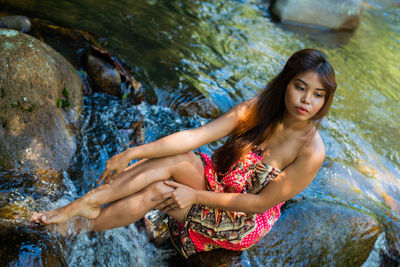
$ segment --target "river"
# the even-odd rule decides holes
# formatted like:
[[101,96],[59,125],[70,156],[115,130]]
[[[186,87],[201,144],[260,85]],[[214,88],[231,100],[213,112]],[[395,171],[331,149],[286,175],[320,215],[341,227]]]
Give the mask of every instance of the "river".
[[[100,94],[85,98],[82,130],[84,134],[79,143],[79,150],[69,171],[64,173],[64,186],[56,196],[35,198],[26,179],[16,184],[25,186],[23,190],[11,185],[2,187],[3,192],[7,192],[7,202],[27,203],[34,199],[42,206],[55,207],[67,202],[87,191],[100,175],[108,158],[128,147],[130,140],[126,130],[135,121],[142,120],[146,143],[179,130],[200,126],[210,121],[198,116],[191,117],[181,116],[174,110],[187,101],[207,97],[223,112],[242,100],[252,97],[281,69],[285,61],[294,51],[308,47],[320,49],[326,54],[335,69],[338,87],[329,115],[323,120],[320,130],[327,152],[325,163],[312,184],[294,199],[322,200],[331,203],[338,203],[364,212],[374,217],[379,223],[381,233],[364,265],[371,266],[383,264],[383,259],[399,259],[400,245],[400,55],[400,5],[398,1],[364,1],[364,10],[359,28],[352,34],[337,34],[300,29],[273,21],[268,10],[268,4],[257,0],[241,1],[166,1],[155,0],[93,1],[40,0],[36,1],[0,0],[0,11],[47,19],[62,26],[84,30],[103,37],[107,48],[132,68],[132,75],[142,83],[147,101],[137,106],[128,106],[115,98]],[[174,252],[171,247],[157,249],[135,225],[100,234],[82,235],[64,245],[59,244],[47,250],[62,254],[67,265],[146,266],[171,264],[169,258]],[[242,254],[242,265],[265,264],[268,255],[252,254],[251,250]],[[201,148],[209,154],[219,143]],[[34,246],[27,241],[27,251],[35,251]],[[10,172],[2,172],[3,179]]]

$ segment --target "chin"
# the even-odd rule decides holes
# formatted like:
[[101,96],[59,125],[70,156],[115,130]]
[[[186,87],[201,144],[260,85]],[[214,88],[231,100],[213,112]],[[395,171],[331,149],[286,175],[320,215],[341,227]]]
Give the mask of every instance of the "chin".
[[305,115],[307,116],[303,115],[300,115],[296,113],[292,114],[294,113],[291,113],[292,117],[293,117],[298,120],[301,121],[306,121],[310,120],[313,116],[309,116],[309,114]]

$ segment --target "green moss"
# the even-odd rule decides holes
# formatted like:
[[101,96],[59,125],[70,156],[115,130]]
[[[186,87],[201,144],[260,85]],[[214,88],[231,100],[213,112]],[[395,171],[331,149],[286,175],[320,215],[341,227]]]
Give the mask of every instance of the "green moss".
[[125,93],[122,97],[122,101],[125,101],[130,93],[131,92],[129,92]]
[[2,123],[2,127],[4,128],[8,125],[7,124],[4,120]]
[[19,106],[19,102],[15,101],[13,101],[9,104],[11,104],[11,107],[18,107]]
[[26,110],[29,112],[33,112],[35,107],[35,105],[33,104]]
[[79,75],[78,71],[72,66],[70,68],[72,72]]
[[68,88],[64,87],[62,91],[62,97],[57,99],[57,107],[60,108],[60,107],[64,109],[65,109],[71,106],[71,104],[69,98],[69,93]]
[[64,109],[69,107],[70,106],[70,102],[67,98],[66,100],[62,100],[62,108]]
[[57,99],[57,108],[61,108],[65,109],[71,106],[71,104],[69,100],[70,99],[59,99],[61,98]]
[[62,91],[62,95],[66,98],[69,99],[69,92],[67,88],[65,86]]

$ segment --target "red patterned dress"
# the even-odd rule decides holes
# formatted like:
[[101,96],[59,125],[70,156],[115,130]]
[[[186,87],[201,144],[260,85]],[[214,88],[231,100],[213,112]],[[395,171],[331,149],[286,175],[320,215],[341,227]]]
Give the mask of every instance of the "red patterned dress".
[[[280,216],[280,209],[283,204],[283,202],[261,214],[253,214],[242,212],[236,212],[213,208],[198,204],[193,205],[189,212],[183,225],[171,218],[169,220],[169,224],[170,236],[173,244],[184,257],[188,257],[198,252],[211,250],[217,248],[222,248],[230,250],[243,250],[249,248],[260,240],[265,234],[269,232],[273,224],[277,221]],[[217,192],[242,193],[251,193],[256,194],[261,190],[280,173],[280,170],[266,165],[262,161],[261,153],[250,152],[233,165],[227,173],[223,176],[218,176],[212,162],[208,156],[202,153],[197,153],[201,158],[203,162],[205,174],[207,190]]]

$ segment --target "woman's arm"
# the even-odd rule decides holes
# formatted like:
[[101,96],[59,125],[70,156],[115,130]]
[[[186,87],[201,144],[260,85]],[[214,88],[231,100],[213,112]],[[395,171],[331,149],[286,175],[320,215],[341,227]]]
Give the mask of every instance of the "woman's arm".
[[165,194],[156,199],[169,199],[158,206],[159,208],[168,211],[177,208],[184,208],[196,204],[202,204],[211,207],[234,211],[240,211],[252,213],[262,213],[282,202],[292,198],[306,188],[312,181],[317,174],[324,160],[325,152],[322,141],[318,142],[313,141],[314,144],[306,146],[294,162],[286,168],[258,194],[224,193],[220,193],[209,191],[195,190],[183,185],[170,181],[165,181],[166,184],[176,188],[176,190]]
[[106,182],[119,173],[127,167],[130,161],[136,159],[164,157],[174,155],[185,153],[211,142],[215,141],[230,134],[236,127],[245,114],[252,100],[248,100],[241,103],[232,108],[226,113],[217,119],[201,127],[193,129],[181,131],[162,138],[154,142],[135,147],[129,148],[123,152],[113,156],[107,162],[106,169],[102,174],[97,183],[101,183],[106,178]]
[[204,145],[222,138],[230,134],[236,127],[248,108],[249,101],[245,101],[235,106],[226,113],[217,119],[201,127],[177,132],[151,143],[145,144],[141,146],[129,148],[126,152],[126,156],[130,161],[139,158],[151,158],[162,157],[186,153]]

